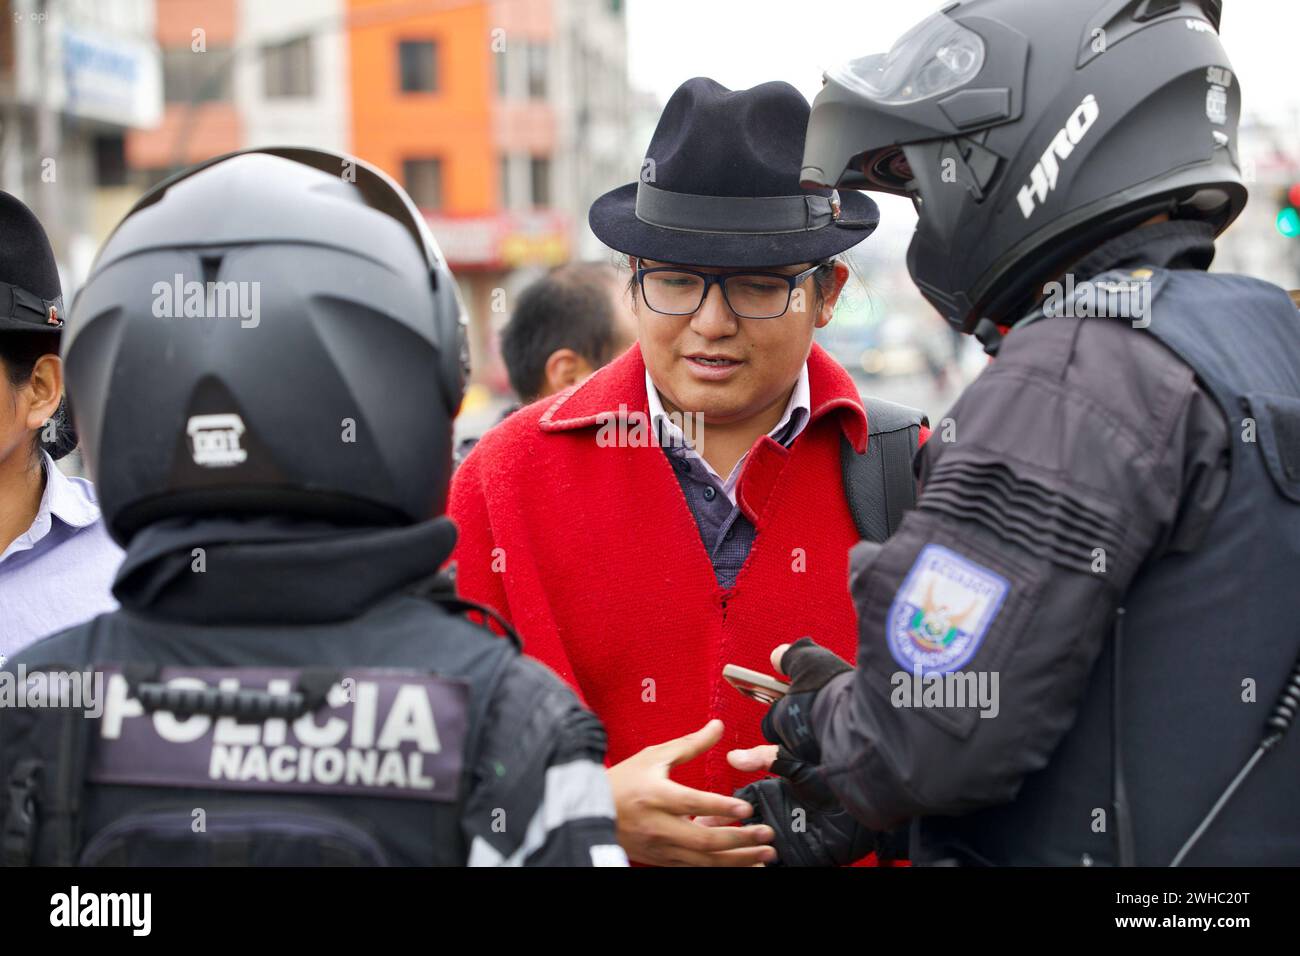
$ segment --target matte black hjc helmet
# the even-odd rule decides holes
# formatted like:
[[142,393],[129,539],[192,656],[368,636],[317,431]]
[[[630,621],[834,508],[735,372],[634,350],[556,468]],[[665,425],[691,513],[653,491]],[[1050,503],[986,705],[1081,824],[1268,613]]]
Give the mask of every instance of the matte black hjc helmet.
[[1043,286],[1095,245],[1159,213],[1208,221],[1220,232],[1236,218],[1247,201],[1236,154],[1241,92],[1218,35],[1222,0],[969,0],[949,5],[911,30],[886,54],[860,58],[830,72],[814,104],[805,144],[803,183],[883,191],[912,197],[920,218],[908,254],[908,268],[919,289],[957,329],[970,333],[982,319],[1013,320],[1034,303]]
[[313,149],[273,148],[233,152],[180,173],[143,196],[108,238],[71,310],[63,345],[72,406],[110,533],[122,544],[147,523],[174,516],[218,513],[291,515],[346,523],[408,524],[442,512],[450,476],[452,422],[461,402],[466,368],[465,317],[454,281],[423,218],[405,193],[384,173],[350,157]]

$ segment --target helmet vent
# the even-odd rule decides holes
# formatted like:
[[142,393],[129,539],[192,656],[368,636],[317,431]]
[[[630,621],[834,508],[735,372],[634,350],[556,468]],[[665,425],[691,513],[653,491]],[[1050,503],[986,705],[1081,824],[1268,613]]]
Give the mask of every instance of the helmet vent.
[[1182,4],[1180,0],[1145,0],[1134,15],[1134,19],[1140,22],[1152,19],[1180,9]]
[[221,253],[216,255],[203,255],[200,260],[201,264],[202,278],[205,288],[209,287],[211,283],[215,282],[219,274],[224,256]]

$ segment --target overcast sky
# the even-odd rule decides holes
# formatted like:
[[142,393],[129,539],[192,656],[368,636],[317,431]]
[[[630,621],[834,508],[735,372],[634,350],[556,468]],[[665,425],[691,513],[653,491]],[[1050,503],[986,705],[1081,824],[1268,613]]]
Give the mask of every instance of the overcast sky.
[[[828,66],[868,53],[884,51],[909,27],[944,4],[936,0],[642,0],[628,0],[630,70],[633,84],[654,93],[664,103],[681,81],[697,75],[710,76],[732,89],[747,88],[768,80],[783,79],[797,87],[811,100],[821,86],[821,74]],[[1221,34],[1243,88],[1246,109],[1261,112],[1276,121],[1300,122],[1300,0],[1226,0]]]

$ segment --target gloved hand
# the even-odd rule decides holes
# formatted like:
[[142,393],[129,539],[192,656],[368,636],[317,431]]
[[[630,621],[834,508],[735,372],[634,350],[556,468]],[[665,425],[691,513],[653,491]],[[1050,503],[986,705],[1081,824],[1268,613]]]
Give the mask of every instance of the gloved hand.
[[795,642],[785,653],[780,663],[781,670],[791,678],[790,687],[783,698],[770,707],[762,722],[762,732],[769,741],[783,745],[793,758],[815,766],[821,763],[820,748],[811,724],[813,703],[820,690],[835,677],[853,669],[848,662],[818,645],[807,636]]
[[[876,849],[878,834],[864,827],[831,799],[829,804],[820,801],[810,804],[801,800],[792,781],[774,777],[758,781],[736,791],[735,797],[750,803],[755,809],[755,816],[744,821],[745,825],[765,823],[775,831],[773,846],[778,856],[777,862],[768,865],[807,867],[825,867],[849,865]],[[829,796],[829,792],[816,769],[795,760],[799,767],[792,768],[787,764],[786,770],[802,781],[797,791],[816,793],[819,787]],[[772,770],[778,770],[779,757]]]

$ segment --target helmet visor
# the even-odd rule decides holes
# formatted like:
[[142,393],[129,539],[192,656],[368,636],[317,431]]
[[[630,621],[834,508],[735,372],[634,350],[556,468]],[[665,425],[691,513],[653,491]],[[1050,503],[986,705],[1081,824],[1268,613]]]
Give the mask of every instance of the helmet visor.
[[936,13],[915,26],[900,38],[888,52],[864,56],[828,70],[827,77],[866,99],[886,105],[905,105],[958,89],[976,77],[984,64],[986,49],[983,38],[941,13]]

